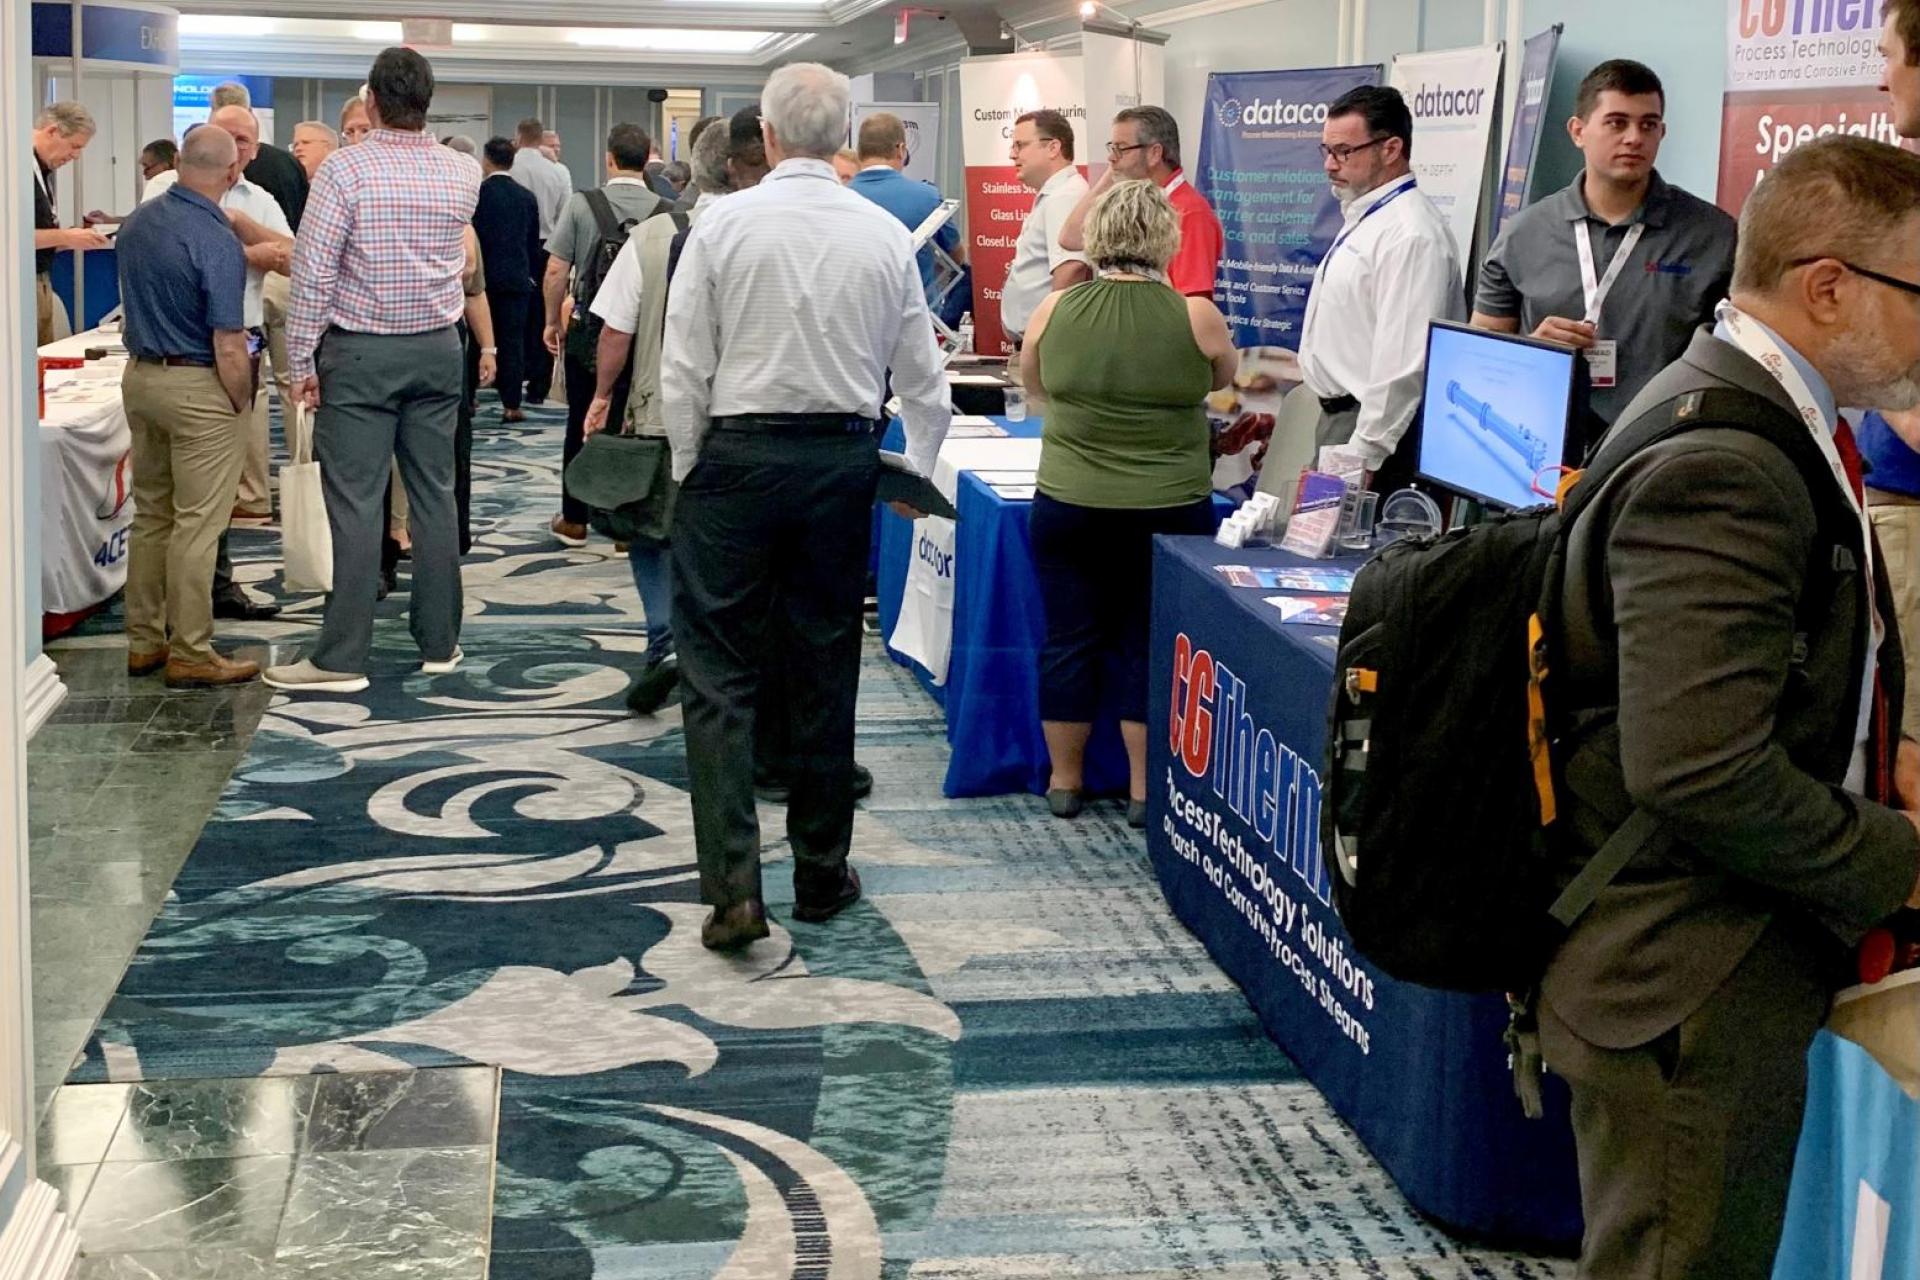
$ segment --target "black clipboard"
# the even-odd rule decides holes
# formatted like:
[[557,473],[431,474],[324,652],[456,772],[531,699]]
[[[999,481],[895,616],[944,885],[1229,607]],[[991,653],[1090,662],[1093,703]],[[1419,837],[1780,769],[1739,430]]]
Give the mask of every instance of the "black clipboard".
[[903,455],[883,450],[879,454],[881,466],[875,498],[880,503],[900,502],[926,515],[958,520],[958,513],[954,505],[938,489],[931,480],[914,470]]

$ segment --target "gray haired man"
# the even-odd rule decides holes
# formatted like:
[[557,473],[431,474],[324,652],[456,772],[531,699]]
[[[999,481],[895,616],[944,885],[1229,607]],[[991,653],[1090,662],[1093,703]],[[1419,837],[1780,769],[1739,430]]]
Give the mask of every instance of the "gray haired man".
[[[893,216],[840,185],[830,161],[847,137],[850,83],[825,65],[799,63],[775,71],[762,95],[762,132],[772,171],[758,186],[723,199],[693,225],[668,298],[661,370],[663,417],[682,491],[671,532],[674,611],[702,897],[714,910],[702,940],[712,950],[740,948],[767,936],[753,781],[755,713],[784,714],[796,745],[787,829],[795,857],[793,919],[824,922],[859,899],[860,881],[846,862],[853,829],[853,746],[864,575],[879,466],[877,443],[881,390],[889,371],[903,407],[910,463],[928,474],[950,422],[950,404],[909,234]],[[786,665],[782,705],[762,708],[763,674],[773,662]]]
[[36,162],[34,243],[36,277],[37,343],[44,346],[71,331],[64,307],[54,295],[49,275],[56,254],[60,249],[82,250],[107,248],[110,242],[102,235],[85,227],[61,228],[55,211],[55,172],[77,158],[94,136],[97,127],[88,109],[76,102],[58,102],[45,107],[36,118],[32,141]]

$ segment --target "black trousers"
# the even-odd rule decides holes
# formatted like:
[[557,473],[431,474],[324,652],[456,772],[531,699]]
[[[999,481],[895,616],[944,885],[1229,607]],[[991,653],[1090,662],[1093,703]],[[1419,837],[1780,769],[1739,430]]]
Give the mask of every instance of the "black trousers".
[[524,291],[510,292],[489,288],[486,293],[497,343],[497,376],[494,384],[504,409],[517,410],[521,407],[524,385],[527,379],[528,348],[524,337],[527,327],[527,314],[532,295]]
[[[562,509],[563,518],[570,523],[585,524],[588,518],[588,506],[572,496],[565,482],[565,467],[571,464],[584,445],[584,420],[593,399],[596,385],[596,374],[579,361],[567,347],[563,346],[567,404],[568,410],[563,444]],[[617,430],[625,415],[631,380],[631,366],[616,379],[609,406],[608,429]]]
[[1829,1010],[1837,945],[1808,922],[1776,920],[1718,990],[1677,1026],[1649,1043],[1621,1050],[1594,1045],[1572,1030],[1544,1000],[1540,1012],[1541,1047],[1548,1067],[1571,1085],[1585,1231],[1579,1273],[1581,1280],[1769,1280],[1780,1236],[1807,1088],[1806,1053]]
[[467,354],[464,389],[459,408],[455,438],[455,496],[459,551],[463,556],[471,550],[472,453],[474,434],[474,405],[478,390],[478,365],[479,343],[463,322],[458,326]]
[[1045,633],[1040,662],[1039,702],[1042,720],[1089,724],[1103,709],[1116,711],[1122,721],[1145,722],[1148,697],[1148,665],[1153,534],[1211,534],[1216,526],[1210,497],[1177,507],[1141,509],[1093,508],[1062,502],[1038,492],[1030,514],[1030,539],[1045,617]]
[[[542,287],[549,257],[543,250],[532,265],[535,290],[528,296],[521,330],[525,336],[523,347],[526,402],[543,403],[550,393],[553,370],[553,357],[546,348],[544,339],[545,309]],[[496,332],[502,335],[501,342],[503,346],[512,330],[502,327],[496,318]]]
[[[703,901],[718,907],[762,896],[758,825],[753,794],[754,738],[758,713],[784,714],[794,743],[787,831],[795,856],[795,891],[807,895],[829,892],[838,882],[849,850],[853,821],[852,768],[865,569],[878,470],[877,444],[871,432],[792,435],[717,425],[704,439],[700,460],[683,484],[672,531],[676,644]],[[776,663],[784,674],[783,707],[766,701],[762,673]]]

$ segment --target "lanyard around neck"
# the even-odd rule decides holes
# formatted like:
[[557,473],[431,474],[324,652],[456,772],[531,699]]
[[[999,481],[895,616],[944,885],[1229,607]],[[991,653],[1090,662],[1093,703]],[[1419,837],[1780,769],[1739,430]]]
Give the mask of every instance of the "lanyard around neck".
[[1642,221],[1633,223],[1620,245],[1616,248],[1604,278],[1596,280],[1596,269],[1588,223],[1583,219],[1573,225],[1582,278],[1585,307],[1584,321],[1591,325],[1598,325],[1604,303],[1645,231],[1646,224]]
[[1839,454],[1826,413],[1803,375],[1772,332],[1724,299],[1717,309],[1716,318],[1736,347],[1760,364],[1780,385],[1794,405],[1829,465],[1836,481],[1852,506],[1858,511],[1861,505]]
[[1324,261],[1330,261],[1334,253],[1372,216],[1415,188],[1418,181],[1410,175],[1403,184],[1378,200],[1367,209],[1352,225],[1341,232],[1332,245]]

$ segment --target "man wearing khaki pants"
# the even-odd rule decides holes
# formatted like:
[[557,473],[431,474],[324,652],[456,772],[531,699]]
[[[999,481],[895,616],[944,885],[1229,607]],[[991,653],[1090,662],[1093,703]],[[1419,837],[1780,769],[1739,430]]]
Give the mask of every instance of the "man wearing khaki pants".
[[143,204],[124,224],[118,261],[126,346],[131,357],[121,390],[131,432],[135,508],[125,597],[129,675],[144,675],[163,668],[169,687],[206,687],[249,680],[259,675],[258,663],[231,661],[214,651],[211,591],[216,545],[231,513],[244,451],[245,416],[253,401],[256,372],[248,350],[243,305],[248,260],[220,201],[240,175],[235,139],[221,128],[195,129],[180,152],[177,184],[160,198]]

